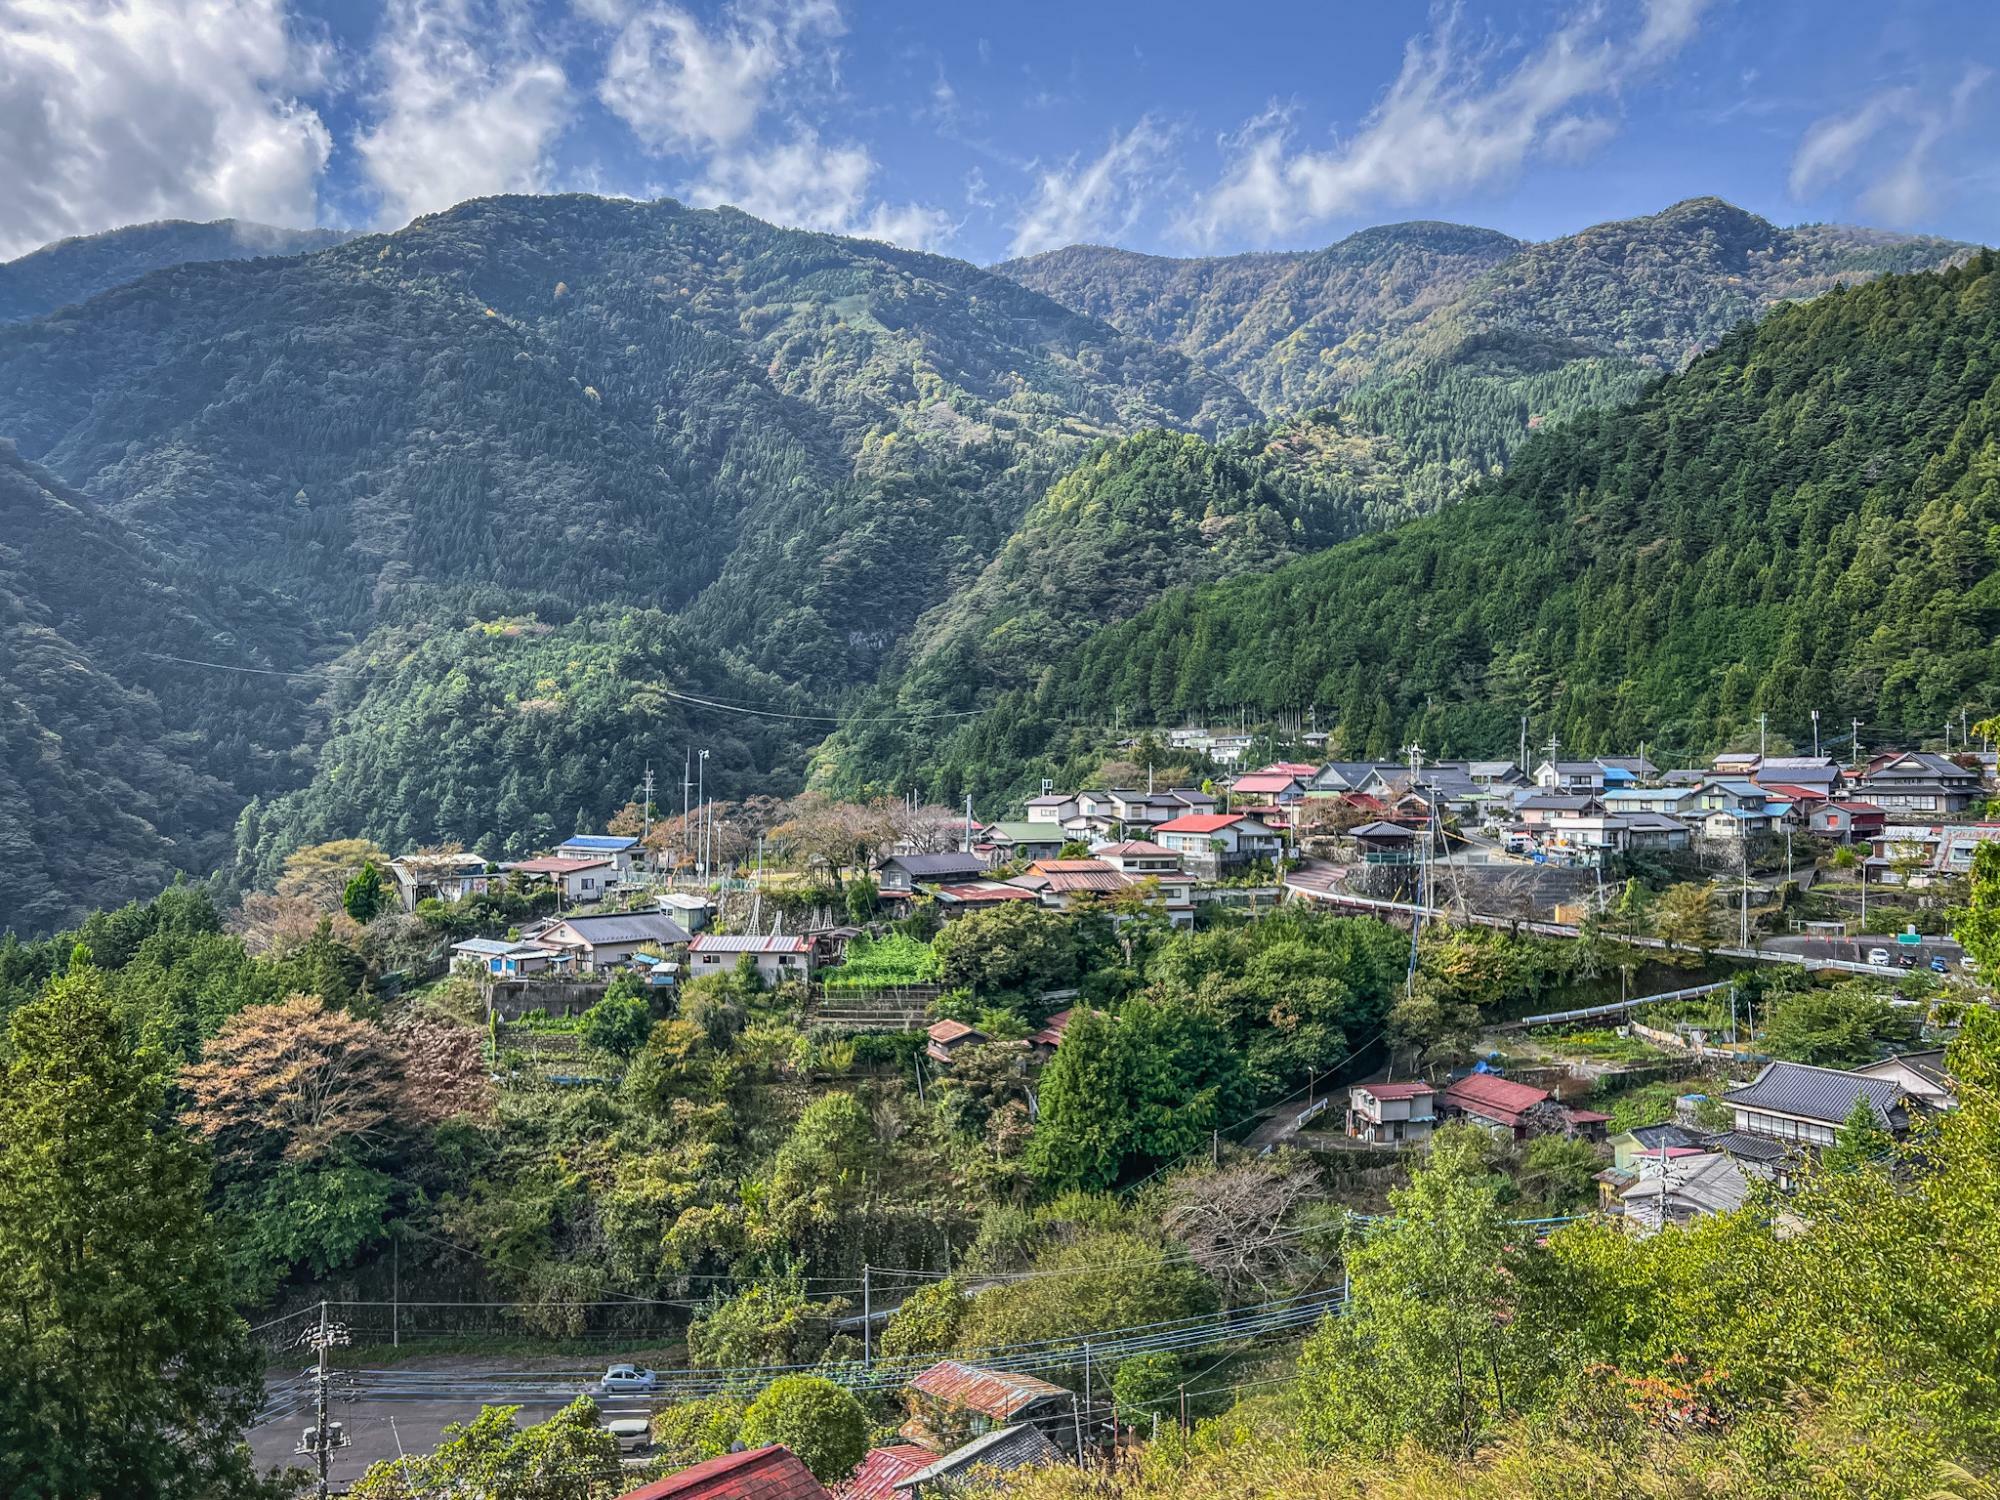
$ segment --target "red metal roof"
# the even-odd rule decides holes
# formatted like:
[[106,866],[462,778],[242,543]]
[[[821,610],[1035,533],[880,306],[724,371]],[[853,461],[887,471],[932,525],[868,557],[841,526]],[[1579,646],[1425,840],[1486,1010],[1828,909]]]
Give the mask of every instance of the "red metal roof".
[[1256,772],[1237,778],[1230,786],[1231,793],[1280,793],[1294,786],[1298,780],[1298,776],[1290,773],[1274,772]]
[[605,866],[613,863],[608,859],[552,857],[543,857],[508,864],[505,869],[526,874],[538,874],[561,875]]
[[1158,833],[1213,834],[1247,819],[1241,814],[1198,814],[1185,816],[1155,826],[1153,832]]
[[724,1455],[621,1495],[620,1500],[828,1500],[828,1492],[797,1457],[780,1444]]
[[1177,858],[1176,852],[1149,840],[1128,840],[1122,842],[1101,846],[1094,852],[1099,856]]
[[1419,1082],[1398,1083],[1368,1083],[1354,1086],[1365,1091],[1378,1100],[1387,1101],[1407,1100],[1435,1093],[1435,1089],[1430,1084]]
[[1053,1397],[1067,1398],[1071,1392],[1030,1375],[996,1371],[948,1360],[929,1367],[910,1381],[910,1388],[925,1396],[1002,1421],[1010,1420],[1035,1403]]
[[940,1455],[914,1444],[903,1443],[870,1449],[862,1464],[848,1480],[835,1487],[835,1500],[891,1500],[897,1482],[935,1462]]
[[1066,1008],[1048,1017],[1043,1028],[1030,1038],[1032,1043],[1053,1047],[1058,1046],[1074,1016],[1074,1008]]
[[1047,859],[1035,861],[1028,867],[1029,873],[1051,874],[1070,873],[1106,872],[1112,869],[1103,860],[1092,858],[1076,859]]
[[1046,872],[1047,889],[1057,894],[1066,894],[1084,892],[1108,893],[1123,890],[1132,884],[1128,877],[1108,868]]
[[1036,893],[996,881],[965,884],[951,884],[934,887],[934,893],[961,904],[974,904],[1025,900],[1032,901],[1037,900]]
[[1529,1109],[1551,1097],[1546,1091],[1490,1074],[1472,1074],[1451,1084],[1443,1095],[1447,1104],[1489,1119],[1512,1125]]
[[972,1035],[979,1035],[976,1028],[955,1020],[945,1019],[932,1024],[927,1030],[927,1035],[935,1042],[944,1043]]

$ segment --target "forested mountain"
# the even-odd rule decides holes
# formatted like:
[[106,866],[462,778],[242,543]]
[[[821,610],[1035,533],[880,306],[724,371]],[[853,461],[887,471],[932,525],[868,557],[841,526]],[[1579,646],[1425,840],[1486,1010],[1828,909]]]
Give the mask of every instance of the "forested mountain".
[[78,494],[0,443],[0,849],[8,874],[0,927],[36,931],[76,920],[82,912],[164,884],[178,868],[204,873],[227,860],[230,830],[244,798],[291,780],[290,756],[307,734],[308,690],[283,673],[307,665],[312,635],[282,602],[253,588],[207,586],[154,553]]
[[[1436,364],[1483,364],[1495,355],[1546,370],[1575,359],[1608,358],[1672,370],[1738,323],[1783,300],[1815,295],[1844,280],[1942,266],[1971,248],[1956,242],[1845,226],[1782,228],[1716,198],[1696,198],[1650,216],[1603,224],[1538,245],[1472,226],[1420,222],[1365,229],[1320,252],[1177,260],[1080,245],[996,266],[994,270],[1127,330],[1176,348],[1228,377],[1272,414],[1305,410],[1382,379]],[[1554,401],[1530,411],[1556,415]]]
[[571,602],[684,606],[719,584],[702,616],[710,632],[798,673],[837,683],[865,673],[909,622],[990,556],[1043,486],[1097,438],[1161,424],[1210,431],[1251,417],[1239,394],[1186,361],[959,261],[770,226],[738,212],[574,197],[484,199],[308,258],[174,267],[54,317],[0,332],[0,429],[162,547],[219,574],[279,587],[345,628],[369,624],[421,585],[549,591]]
[[1015,796],[1039,774],[1075,775],[1071,754],[1103,742],[1064,723],[1173,722],[1217,710],[1317,707],[1339,750],[1376,755],[1415,741],[1434,754],[1490,754],[1512,744],[1523,712],[1583,753],[1644,742],[1691,756],[1739,734],[1764,710],[1777,725],[1802,724],[1813,706],[1835,721],[1858,715],[1881,737],[1916,737],[1964,704],[2000,699],[2000,528],[2000,261],[1984,253],[1946,273],[1895,276],[1773,313],[1624,409],[1591,416],[1529,442],[1507,474],[1441,514],[1346,543],[1253,580],[1173,593],[1048,667],[1035,689],[1008,695],[941,746],[921,746],[872,732],[845,763],[953,795]]
[[292,229],[237,220],[207,222],[163,221],[58,241],[0,266],[0,323],[22,321],[82,301],[155,270],[190,262],[227,261],[302,254],[328,248],[354,236],[348,231],[325,229]]
[[666,789],[680,780],[683,753],[696,743],[710,750],[704,781],[709,794],[726,800],[793,789],[809,727],[770,718],[704,711],[676,694],[793,708],[783,683],[716,654],[695,628],[656,611],[599,611],[555,624],[527,617],[383,627],[346,658],[329,702],[334,719],[306,786],[246,809],[238,833],[239,872],[247,881],[269,877],[287,853],[303,844],[361,835],[396,850],[453,840],[494,857],[523,857],[578,832],[601,832],[610,813],[636,797],[649,759],[660,779],[660,806],[680,801]]
[[1525,249],[1524,243],[1496,231],[1439,222],[1416,222],[1367,228],[1319,252],[1258,254],[1179,260],[1096,246],[1074,246],[999,265],[994,270],[1128,331],[1174,348],[1227,376],[1269,412],[1297,411],[1326,402],[1366,377],[1380,343],[1447,306],[1485,274]]
[[1323,413],[1273,427],[1257,427],[1214,444],[1194,436],[1157,431],[1105,443],[1049,489],[971,586],[955,594],[919,623],[904,652],[913,674],[912,697],[925,698],[922,679],[931,675],[1001,687],[1033,681],[1050,661],[1103,625],[1130,617],[1167,588],[1260,572],[1408,514],[1407,469],[1393,444]]

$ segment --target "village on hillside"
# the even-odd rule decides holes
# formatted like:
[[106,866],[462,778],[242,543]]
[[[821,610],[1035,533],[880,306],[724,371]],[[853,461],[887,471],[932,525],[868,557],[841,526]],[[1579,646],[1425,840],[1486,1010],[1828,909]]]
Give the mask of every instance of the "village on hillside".
[[[581,833],[532,858],[500,862],[453,847],[404,853],[385,864],[384,898],[408,914],[462,912],[484,928],[453,940],[437,965],[479,989],[495,1078],[557,1088],[594,1083],[575,1037],[616,1002],[671,1016],[687,987],[709,980],[786,1001],[809,1037],[902,1037],[918,1091],[963,1088],[1010,1100],[1034,1120],[1043,1077],[1084,1025],[1117,1025],[1094,1001],[1089,979],[1030,988],[1014,1010],[983,1008],[953,981],[1044,922],[1099,921],[1117,942],[1252,926],[1281,910],[1376,918],[1408,933],[1413,985],[1420,942],[1463,929],[1623,956],[1576,966],[1564,1009],[1489,1011],[1451,1048],[1364,1044],[1213,1138],[1211,1151],[1270,1163],[1296,1152],[1371,1181],[1421,1158],[1444,1126],[1469,1126],[1527,1161],[1559,1152],[1582,1186],[1553,1224],[1595,1214],[1642,1237],[1786,1192],[1819,1154],[1883,1153],[1956,1103],[1945,1052],[1956,1005],[1986,997],[1976,963],[1947,934],[1979,848],[2000,839],[1992,754],[1889,750],[1864,758],[1730,753],[1698,767],[1660,767],[1645,755],[1507,760],[1277,761],[1231,772],[1238,737],[1173,730],[1155,738],[1202,761],[1204,774],[1141,786],[1053,788],[987,814],[902,804],[893,815],[816,803],[809,837],[798,811],[756,835],[719,839],[712,808],[639,832]],[[841,1500],[958,1493],[969,1477],[1073,1460],[1126,1440],[1096,1393],[1042,1377],[1076,1367],[1076,1349],[1058,1359],[868,1364],[869,1379],[900,1392],[907,1420],[829,1490]],[[648,1496],[829,1493],[788,1450],[766,1445],[715,1457],[633,1493]],[[1798,985],[1826,984],[1891,1021],[1858,1051],[1780,1045],[1774,1012]],[[634,1466],[654,1462],[658,1390],[638,1371],[634,1407],[608,1416]],[[528,917],[499,929],[480,918],[504,891]],[[1084,1370],[1127,1351],[1117,1335],[1082,1353]],[[854,1326],[872,1350],[878,1317],[865,1309]]]

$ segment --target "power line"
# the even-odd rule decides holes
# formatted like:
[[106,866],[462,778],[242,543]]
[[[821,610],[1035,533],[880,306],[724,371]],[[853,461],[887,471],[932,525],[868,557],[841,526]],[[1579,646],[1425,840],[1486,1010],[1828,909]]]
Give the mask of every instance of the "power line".
[[324,665],[301,671],[287,671],[197,660],[156,652],[146,651],[139,653],[152,659],[186,665],[247,674],[268,675],[290,678],[306,678],[324,674],[328,669]]
[[736,705],[667,689],[660,689],[666,696],[696,706],[778,720],[837,724],[873,722],[895,722],[930,719],[978,717],[986,713],[986,709],[958,711],[914,711],[885,715],[843,715],[803,714]]

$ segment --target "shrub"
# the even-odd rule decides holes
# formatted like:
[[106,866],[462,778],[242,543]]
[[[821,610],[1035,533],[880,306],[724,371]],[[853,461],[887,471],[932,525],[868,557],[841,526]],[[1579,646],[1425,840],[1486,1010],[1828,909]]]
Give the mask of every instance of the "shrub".
[[850,1392],[821,1377],[796,1375],[779,1378],[754,1400],[744,1416],[738,1439],[751,1449],[776,1442],[791,1450],[823,1484],[834,1484],[848,1477],[865,1457],[868,1444],[868,1419],[860,1403]]

